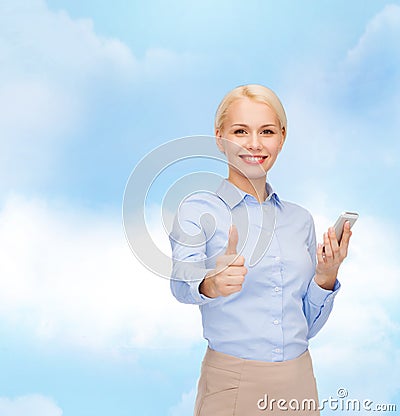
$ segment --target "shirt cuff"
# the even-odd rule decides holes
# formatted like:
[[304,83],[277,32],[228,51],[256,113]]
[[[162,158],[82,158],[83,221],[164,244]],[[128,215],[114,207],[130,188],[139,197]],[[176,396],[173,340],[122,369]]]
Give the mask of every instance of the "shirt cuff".
[[337,294],[341,286],[340,282],[336,279],[333,290],[328,290],[323,288],[316,283],[314,277],[310,283],[308,290],[308,297],[311,303],[317,306],[323,306],[327,302],[332,302]]
[[214,269],[203,269],[201,272],[200,270],[197,277],[196,275],[196,279],[190,282],[190,291],[193,298],[196,302],[197,303],[204,304],[209,302],[215,299],[216,298],[211,298],[204,295],[200,293],[199,288],[200,285],[207,273]]

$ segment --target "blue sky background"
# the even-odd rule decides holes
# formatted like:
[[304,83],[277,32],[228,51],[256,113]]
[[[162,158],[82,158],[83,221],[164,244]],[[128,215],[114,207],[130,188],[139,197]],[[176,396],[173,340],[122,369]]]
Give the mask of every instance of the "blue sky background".
[[[266,1],[138,2],[122,0],[107,2],[64,0],[0,0],[0,345],[0,416],[190,415],[205,342],[201,337],[201,323],[197,307],[179,304],[169,292],[168,282],[149,273],[133,256],[124,237],[121,215],[123,190],[134,165],[154,148],[174,138],[198,134],[212,135],[214,111],[225,92],[242,83],[263,83],[276,91],[286,107],[289,124],[286,145],[269,178],[280,197],[305,205],[315,217],[318,235],[345,209],[360,211],[360,219],[354,229],[351,254],[341,269],[342,290],[328,324],[310,344],[321,398],[333,397],[340,386],[348,389],[350,398],[370,399],[378,403],[396,403],[400,409],[400,341],[399,310],[398,207],[400,100],[400,1]],[[174,166],[155,186],[149,200],[152,233],[162,249],[168,251],[168,242],[156,216],[167,184],[178,174],[205,168],[225,175],[225,166],[201,160]]]

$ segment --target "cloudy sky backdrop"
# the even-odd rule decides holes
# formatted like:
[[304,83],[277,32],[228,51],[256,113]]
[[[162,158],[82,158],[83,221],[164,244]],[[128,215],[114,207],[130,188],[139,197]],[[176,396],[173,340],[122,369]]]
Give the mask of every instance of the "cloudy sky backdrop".
[[[350,397],[400,405],[400,324],[399,199],[400,55],[400,1],[289,1],[150,1],[0,0],[0,416],[119,416],[146,415],[190,416],[199,369],[206,345],[202,338],[199,312],[196,306],[179,304],[170,294],[168,281],[152,274],[132,255],[123,232],[121,210],[125,185],[134,166],[157,146],[184,135],[212,134],[214,111],[225,92],[242,83],[263,83],[276,91],[286,107],[289,123],[286,145],[269,178],[281,198],[294,201],[308,208],[315,218],[318,235],[344,210],[357,210],[361,216],[354,230],[351,251],[341,271],[342,289],[329,322],[310,344],[321,398],[335,397],[338,388],[347,388]],[[193,161],[166,173],[149,200],[149,228],[161,249],[168,250],[168,240],[157,215],[168,181],[175,181],[176,172],[196,172],[203,161]],[[226,166],[214,167],[224,177]]]

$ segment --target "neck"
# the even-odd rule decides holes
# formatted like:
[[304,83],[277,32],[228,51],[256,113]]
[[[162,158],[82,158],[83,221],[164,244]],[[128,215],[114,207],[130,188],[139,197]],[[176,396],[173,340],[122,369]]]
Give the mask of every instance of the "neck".
[[240,189],[249,194],[253,196],[261,203],[265,201],[268,196],[266,190],[266,176],[260,177],[261,178],[250,179],[243,177],[239,177],[229,174],[228,180]]

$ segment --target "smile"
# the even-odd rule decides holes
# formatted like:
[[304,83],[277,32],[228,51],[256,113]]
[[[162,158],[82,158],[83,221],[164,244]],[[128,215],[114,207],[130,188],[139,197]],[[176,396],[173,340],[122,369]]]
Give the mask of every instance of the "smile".
[[244,155],[240,155],[240,159],[241,157],[246,163],[253,164],[262,164],[267,157],[268,156],[254,156]]

